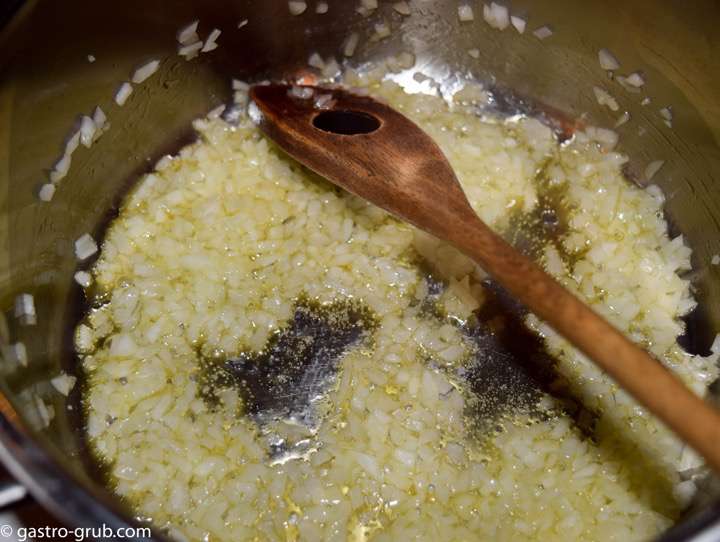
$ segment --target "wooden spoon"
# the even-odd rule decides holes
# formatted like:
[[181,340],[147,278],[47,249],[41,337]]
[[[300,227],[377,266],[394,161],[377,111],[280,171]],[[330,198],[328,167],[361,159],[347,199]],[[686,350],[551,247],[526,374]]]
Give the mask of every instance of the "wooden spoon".
[[579,300],[533,262],[518,252],[490,229],[473,211],[449,163],[436,143],[408,118],[379,101],[342,90],[307,86],[264,85],[251,88],[250,115],[262,131],[297,161],[336,184],[458,248],[474,260],[514,296],[584,353],[704,457],[709,464],[720,474],[720,413],[693,393],[670,371]]

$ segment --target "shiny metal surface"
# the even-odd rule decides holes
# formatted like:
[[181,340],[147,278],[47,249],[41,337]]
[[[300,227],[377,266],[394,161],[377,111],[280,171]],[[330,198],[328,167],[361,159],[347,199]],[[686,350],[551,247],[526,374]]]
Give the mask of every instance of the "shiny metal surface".
[[[404,19],[385,1],[368,19],[355,12],[356,1],[331,1],[328,15],[315,15],[312,1],[303,16],[291,17],[285,0],[129,0],[114,4],[84,0],[35,0],[24,3],[0,32],[0,307],[0,341],[4,346],[21,340],[28,349],[29,366],[11,370],[6,360],[2,366],[0,388],[13,406],[3,404],[0,425],[0,458],[43,504],[69,523],[122,525],[128,516],[102,488],[99,473],[88,469],[78,432],[77,388],[68,400],[74,411],[55,399],[56,419],[47,431],[36,432],[28,422],[37,412],[18,395],[28,389],[52,399],[46,382],[62,368],[75,372],[70,329],[77,320],[82,292],[71,278],[76,268],[72,242],[88,230],[99,236],[126,188],[164,153],[174,152],[190,138],[190,121],[230,98],[229,77],[254,80],[287,76],[305,63],[312,52],[340,57],[342,42],[354,30],[367,38],[379,17],[392,23],[392,37],[360,47],[353,64],[401,51],[415,52],[422,70],[442,77],[449,84],[464,76],[476,77],[506,96],[506,88],[531,104],[543,104],[573,117],[584,116],[590,123],[612,126],[618,115],[598,106],[592,91],[593,84],[608,87],[634,120],[620,129],[622,150],[630,154],[629,176],[640,179],[648,162],[661,158],[667,162],[657,179],[668,195],[667,212],[676,230],[683,233],[694,250],[693,280],[702,307],[690,320],[692,349],[704,353],[720,325],[720,267],[709,263],[720,250],[720,41],[716,34],[720,5],[711,0],[654,2],[650,0],[577,2],[572,0],[514,1],[513,11],[529,15],[529,31],[520,37],[511,29],[501,33],[482,23],[480,3],[475,3],[476,21],[462,24],[457,20],[457,1],[413,0],[413,16]],[[37,189],[60,154],[62,145],[78,115],[89,112],[101,104],[111,123],[110,131],[91,149],[80,148],[51,205],[37,201]],[[176,55],[176,29],[198,17],[203,32],[221,28],[220,48],[189,63]],[[641,95],[623,92],[598,65],[597,50],[607,46],[621,61],[624,73],[641,69],[648,81]],[[124,108],[112,104],[113,93],[140,63],[151,58],[163,58],[161,71],[139,88]],[[13,298],[22,291],[34,293],[39,323],[32,327],[21,327],[12,315]],[[716,523],[720,512],[708,506],[701,521],[678,528],[681,539]],[[555,34],[541,43],[528,32],[547,23]],[[674,119],[672,131],[664,125],[657,109],[672,104]],[[477,60],[466,53],[471,47],[481,51]],[[646,93],[653,101],[646,107],[639,103]],[[249,24],[238,30],[237,22],[247,17]],[[88,53],[98,60],[89,64]]]

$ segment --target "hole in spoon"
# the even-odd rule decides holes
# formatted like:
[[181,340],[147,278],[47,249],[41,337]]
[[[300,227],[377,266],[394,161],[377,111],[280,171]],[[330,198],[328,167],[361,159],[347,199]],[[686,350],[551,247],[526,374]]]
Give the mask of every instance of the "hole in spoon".
[[378,119],[366,113],[357,111],[339,110],[323,111],[313,118],[313,126],[326,132],[342,135],[354,135],[371,133],[378,129],[381,124]]

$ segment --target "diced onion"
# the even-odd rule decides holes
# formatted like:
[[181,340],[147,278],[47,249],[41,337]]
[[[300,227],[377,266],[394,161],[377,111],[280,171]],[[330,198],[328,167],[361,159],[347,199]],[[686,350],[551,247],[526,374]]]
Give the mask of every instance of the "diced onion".
[[240,21],[237,26],[238,29],[242,28],[248,24],[248,19],[244,19]]
[[533,31],[533,35],[538,38],[538,39],[543,40],[551,36],[552,36],[553,32],[548,26],[543,26]]
[[141,84],[151,76],[158,70],[160,64],[160,60],[152,60],[137,68],[134,72],[131,79],[132,83],[137,84]]
[[473,58],[477,59],[480,57],[480,53],[479,49],[475,48],[468,50],[468,54]]
[[225,104],[221,104],[215,108],[210,111],[207,115],[208,120],[209,119],[216,119],[218,118],[222,115],[225,110],[226,106]]
[[329,10],[329,6],[327,2],[318,2],[315,10],[317,14],[324,14],[328,12]]
[[76,150],[80,143],[80,137],[81,135],[79,127],[78,129],[74,131],[72,135],[68,138],[65,147],[65,155],[71,155]]
[[232,82],[232,89],[238,91],[245,91],[245,92],[249,91],[250,86],[247,82],[235,79],[233,79]]
[[28,362],[27,350],[25,344],[21,342],[17,342],[8,346],[3,346],[2,349],[3,356],[7,362],[12,363],[10,364],[26,367]]
[[586,135],[591,139],[599,144],[605,151],[611,150],[616,146],[619,138],[618,134],[612,130],[598,127],[588,126],[585,130]]
[[600,49],[598,52],[598,57],[600,65],[603,69],[609,71],[613,71],[619,69],[620,65],[618,61],[612,53],[607,49]]
[[293,15],[297,16],[305,12],[307,8],[307,2],[300,0],[292,0],[288,2],[289,12]]
[[60,393],[65,396],[68,396],[70,392],[73,388],[77,380],[75,376],[70,376],[63,372],[61,374],[54,378],[50,381],[53,387]]
[[325,66],[325,62],[319,54],[315,52],[316,53],[312,53],[308,60],[308,65],[315,68],[322,70]]
[[661,168],[665,164],[664,160],[657,160],[649,163],[646,167],[644,171],[644,179],[649,182]]
[[14,309],[14,316],[24,325],[35,325],[37,322],[36,311],[34,301],[34,297],[30,294],[24,293],[19,295],[15,298]]
[[55,185],[51,183],[47,183],[42,185],[39,191],[38,196],[41,201],[47,202],[51,201],[55,193],[56,189]]
[[613,111],[617,111],[619,108],[618,104],[614,97],[608,93],[605,89],[596,86],[592,88],[598,104],[606,106]]
[[84,115],[81,120],[80,133],[80,140],[83,145],[88,148],[91,146],[95,138],[96,130],[96,126],[93,120],[90,116]]
[[50,174],[50,180],[54,183],[56,183],[63,179],[67,174],[71,165],[71,155],[66,152],[56,163],[53,170]]
[[180,44],[185,45],[198,41],[197,28],[198,28],[199,20],[196,20],[179,30],[177,36],[177,40]]
[[483,7],[483,17],[485,20],[491,27],[499,30],[503,30],[508,27],[510,23],[509,14],[507,7],[491,1],[490,5],[485,4]]
[[518,33],[523,34],[525,31],[527,23],[526,20],[518,16],[510,16],[511,23]]
[[621,115],[618,119],[615,124],[615,128],[617,128],[621,126],[630,120],[630,116],[629,112],[625,111]]
[[314,103],[314,107],[318,109],[331,109],[335,106],[335,101],[333,98],[332,94],[318,94],[315,98]]
[[117,105],[122,106],[125,104],[128,98],[132,94],[133,88],[131,84],[125,81],[117,90],[114,98]]
[[393,9],[400,14],[405,16],[410,15],[411,12],[409,4],[405,1],[401,1],[394,4],[393,5]]
[[359,41],[359,33],[352,33],[347,39],[343,47],[343,52],[344,56],[348,57],[352,57],[354,54]]
[[330,57],[327,61],[322,69],[322,73],[324,77],[329,78],[333,78],[339,74],[341,70],[339,65],[335,58]]
[[[711,262],[712,265],[720,265],[720,255],[718,254],[717,254],[712,257]],[[716,340],[717,342],[717,339]]]
[[288,91],[288,95],[291,97],[305,100],[313,97],[313,89],[309,87],[299,86],[292,86]]
[[76,283],[85,288],[89,287],[92,282],[92,275],[85,271],[77,271],[74,275],[74,279]]
[[258,125],[262,122],[263,116],[262,112],[254,101],[250,101],[248,104],[248,116],[254,124]]
[[629,75],[624,79],[625,83],[633,87],[640,88],[645,84],[645,80],[640,72],[634,72]]
[[86,56],[89,63],[93,63],[96,61],[96,57],[94,55],[90,54]]
[[381,40],[391,35],[391,31],[389,25],[384,21],[380,21],[374,25],[375,32],[373,36],[375,40]]
[[187,45],[183,46],[178,49],[178,54],[186,58],[186,60],[190,60],[196,57],[204,45],[202,41],[198,41]]
[[219,46],[216,42],[221,33],[220,29],[215,28],[211,32],[205,42],[201,50],[202,53],[206,53],[214,50]]
[[458,6],[458,17],[461,22],[466,22],[474,20],[474,15],[473,10],[471,6],[467,4],[462,4]]
[[93,255],[98,251],[98,247],[93,237],[88,232],[75,241],[75,253],[78,260],[82,261],[87,259]]
[[665,123],[668,127],[672,127],[673,115],[673,114],[672,110],[670,106],[666,106],[659,110],[659,112]]
[[101,130],[104,126],[106,122],[107,118],[104,112],[100,107],[101,106],[96,106],[93,113],[92,118],[97,130]]

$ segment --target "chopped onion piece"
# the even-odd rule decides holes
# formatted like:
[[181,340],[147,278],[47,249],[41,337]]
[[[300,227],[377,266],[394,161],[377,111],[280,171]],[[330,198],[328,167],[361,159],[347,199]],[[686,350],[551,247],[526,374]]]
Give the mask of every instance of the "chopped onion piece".
[[374,25],[375,32],[373,36],[375,40],[381,40],[391,35],[391,31],[389,25],[384,21],[380,21]]
[[667,106],[659,110],[659,112],[665,123],[668,127],[672,128],[673,114],[672,110],[670,106]]
[[7,346],[3,345],[2,350],[3,357],[8,364],[24,366],[25,368],[28,364],[28,359],[26,346],[21,341]]
[[47,183],[42,185],[39,191],[38,196],[41,201],[47,202],[51,201],[55,193],[56,189],[55,185],[51,183]]
[[186,60],[190,60],[196,57],[204,45],[202,41],[198,41],[191,44],[182,46],[178,50],[178,54],[186,58]]
[[468,54],[473,58],[477,59],[480,57],[480,53],[479,49],[475,48],[468,50]]
[[553,32],[548,26],[543,26],[533,31],[533,33],[538,39],[543,40],[551,36],[552,36]]
[[305,12],[307,8],[307,3],[302,0],[290,0],[288,3],[289,12],[295,16],[299,15]]
[[207,114],[207,118],[213,120],[218,118],[222,115],[225,110],[226,106],[225,104],[221,104],[213,109]]
[[322,70],[323,76],[327,78],[333,78],[339,74],[341,70],[339,65],[335,58],[330,57],[328,60]]
[[620,68],[620,64],[614,55],[607,49],[600,49],[598,52],[598,57],[600,65],[603,69],[608,71],[612,71],[616,70]]
[[698,489],[694,481],[690,479],[680,482],[673,487],[673,496],[683,508],[685,508],[690,505],[698,490]]
[[288,91],[288,95],[291,97],[305,100],[313,97],[313,89],[309,87],[297,86],[292,86]]
[[352,33],[347,39],[343,47],[343,52],[344,56],[349,57],[353,56],[357,47],[359,40],[359,33]]
[[70,392],[73,388],[76,382],[77,378],[74,376],[68,375],[64,372],[60,372],[62,373],[50,381],[53,387],[64,396],[68,396]]
[[640,89],[637,87],[632,85],[627,82],[627,78],[619,75],[615,77],[615,80],[626,90],[633,93],[639,93]]
[[322,70],[325,65],[325,63],[321,56],[316,52],[312,53],[308,60],[308,65],[315,68]]
[[329,6],[327,2],[318,2],[316,6],[315,12],[318,14],[324,14],[328,12],[329,10]]
[[393,9],[400,14],[403,15],[407,16],[411,14],[411,12],[409,4],[405,1],[401,1],[394,4],[393,5]]
[[646,106],[650,104],[651,103],[651,99],[648,97],[646,97],[640,102],[642,106]]
[[612,130],[598,127],[588,126],[585,130],[586,135],[592,140],[597,142],[606,151],[612,150],[617,144],[619,137],[617,133]]
[[594,86],[593,89],[596,99],[599,105],[608,107],[613,111],[617,111],[619,107],[615,98],[611,95],[604,89],[600,87]]
[[50,174],[50,180],[54,183],[56,183],[63,179],[67,174],[71,165],[71,156],[69,153],[65,153],[58,161],[55,165],[53,170]]
[[246,82],[240,80],[234,79],[232,81],[232,89],[238,91],[245,91],[245,92],[249,91],[250,85]]
[[117,89],[114,99],[117,105],[122,106],[125,104],[128,98],[131,94],[133,90],[132,84],[125,82]]
[[83,145],[88,148],[91,146],[94,140],[97,128],[93,120],[90,116],[84,115],[81,120],[80,131],[80,140]]
[[216,42],[221,33],[220,29],[214,28],[209,35],[204,44],[201,50],[202,53],[206,53],[217,49],[218,45]]
[[92,275],[85,271],[79,271],[74,274],[74,278],[75,282],[81,286],[86,288],[90,286],[92,282]]
[[79,145],[80,143],[81,132],[79,128],[73,132],[73,133],[68,139],[65,146],[65,155],[72,155]]
[[318,109],[325,110],[333,108],[336,102],[333,98],[332,94],[320,94],[315,97],[314,103],[314,107]]
[[48,409],[48,407],[41,398],[39,395],[32,396],[37,409],[38,416],[39,415],[41,424],[40,428],[47,428],[54,417],[54,409],[51,405]]
[[98,247],[92,236],[88,232],[75,241],[75,253],[78,260],[82,261],[87,259],[93,255],[98,251]]
[[131,79],[132,83],[137,84],[141,84],[155,73],[158,69],[160,65],[160,60],[152,60],[137,68],[134,72]]
[[661,169],[665,162],[662,160],[657,160],[648,164],[644,171],[644,180],[649,181],[654,177],[657,172]]
[[248,19],[244,19],[240,21],[237,26],[238,29],[242,28],[248,24]]
[[474,21],[474,15],[473,10],[471,6],[467,4],[462,4],[458,6],[458,17],[461,22]]
[[507,7],[492,1],[490,5],[484,4],[483,9],[483,17],[488,24],[493,28],[500,30],[503,30],[510,25],[509,14]]
[[[711,262],[712,265],[720,265],[720,254],[717,254],[712,257]],[[717,339],[716,340],[717,342]]]
[[378,8],[378,4],[377,0],[361,0],[361,7],[363,10],[370,11],[374,10]]
[[101,106],[97,106],[94,110],[92,115],[92,119],[95,125],[97,132],[101,131],[105,126],[107,118],[104,112],[100,107]]
[[615,128],[617,128],[628,122],[631,118],[629,112],[626,111],[622,113],[622,114],[618,119],[615,124]]
[[196,20],[179,30],[177,37],[178,42],[183,45],[187,45],[196,42],[199,38],[197,34],[197,30],[199,22],[199,20]]
[[248,110],[247,112],[248,116],[255,125],[259,125],[262,121],[263,117],[262,111],[260,109],[254,101],[250,101],[248,104]]
[[624,79],[627,84],[634,87],[639,88],[645,84],[645,80],[640,72],[634,72],[628,76]]
[[37,322],[37,316],[34,301],[34,297],[30,294],[24,293],[19,295],[15,298],[14,309],[14,315],[19,320],[22,325],[35,325]]
[[527,23],[526,20],[518,16],[510,16],[511,23],[518,33],[523,34],[525,31]]
[[96,57],[94,55],[90,54],[86,56],[89,63],[93,63],[96,61]]

